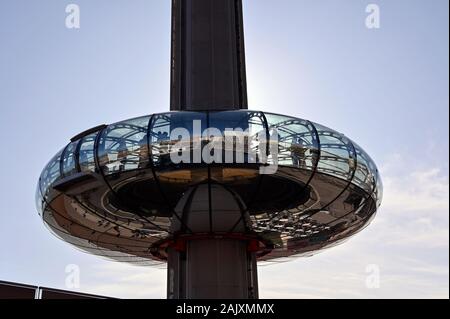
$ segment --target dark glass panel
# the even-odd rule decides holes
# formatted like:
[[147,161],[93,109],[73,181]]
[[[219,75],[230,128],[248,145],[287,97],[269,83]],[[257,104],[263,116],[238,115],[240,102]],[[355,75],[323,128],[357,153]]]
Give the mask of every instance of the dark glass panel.
[[211,112],[209,115],[209,126],[222,135],[215,137],[215,144],[222,152],[218,162],[228,164],[241,164],[245,163],[252,164],[261,163],[266,156],[267,136],[267,129],[265,125],[264,116],[262,112],[240,111],[231,111],[227,112]]
[[[184,112],[178,113],[170,113],[154,115],[150,129],[150,141],[153,165],[156,167],[168,167],[180,164],[201,164],[201,154],[203,142],[202,137],[203,133],[207,127],[207,113]],[[186,160],[177,155],[187,155]]]

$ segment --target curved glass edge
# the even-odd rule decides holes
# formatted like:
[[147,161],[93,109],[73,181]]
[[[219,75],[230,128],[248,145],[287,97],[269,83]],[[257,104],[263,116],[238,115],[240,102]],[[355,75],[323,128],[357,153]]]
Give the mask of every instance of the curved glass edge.
[[42,207],[43,203],[51,201],[52,197],[55,195],[53,191],[52,193],[54,183],[61,179],[61,157],[65,149],[65,148],[61,149],[48,163],[45,168],[42,172],[39,179],[37,194],[41,194],[42,198],[42,202],[41,207],[37,206],[38,210],[42,213],[43,208]]
[[[55,208],[53,203],[46,203],[43,207],[42,217],[45,221],[44,225],[50,230],[50,232],[60,239],[74,246],[78,249],[84,252],[121,262],[137,264],[158,265],[164,264],[160,261],[155,261],[150,255],[147,242],[143,242],[144,238],[131,237],[124,242],[114,244],[103,238],[106,234],[100,225],[95,230],[85,225],[81,224],[71,216],[63,213],[61,206],[57,204]],[[85,232],[78,232],[79,236],[73,234],[71,230],[74,226],[79,229],[84,229]],[[100,235],[95,240],[89,239],[86,235],[92,232]],[[55,200],[62,199],[63,194],[61,193],[55,197]]]

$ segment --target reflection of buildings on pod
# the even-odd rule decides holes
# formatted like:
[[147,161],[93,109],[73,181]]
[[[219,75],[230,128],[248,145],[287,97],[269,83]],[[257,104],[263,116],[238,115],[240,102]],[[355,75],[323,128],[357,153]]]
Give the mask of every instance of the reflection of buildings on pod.
[[[143,264],[153,264],[166,260],[166,244],[175,238],[180,229],[195,228],[194,217],[177,208],[187,192],[193,192],[204,185],[225,190],[237,201],[239,214],[231,213],[225,219],[214,216],[207,217],[207,227],[189,231],[190,234],[201,235],[210,231],[227,236],[244,235],[256,239],[258,260],[270,260],[281,257],[306,255],[340,242],[362,229],[373,218],[382,196],[382,186],[375,164],[361,148],[343,135],[325,127],[305,120],[267,113],[244,111],[223,112],[183,112],[162,114],[134,119],[94,129],[78,136],[52,159],[42,173],[37,192],[38,207],[46,224],[58,236],[83,250],[120,261]],[[181,163],[173,166],[168,156],[171,129],[182,127],[192,132],[193,120],[200,120],[203,128],[214,127],[219,129],[245,127],[249,129],[249,144],[259,147],[258,132],[277,129],[279,135],[278,170],[274,175],[259,175],[259,169],[263,163]],[[195,142],[188,140],[183,144],[193,146]],[[269,155],[269,161],[276,160]]]

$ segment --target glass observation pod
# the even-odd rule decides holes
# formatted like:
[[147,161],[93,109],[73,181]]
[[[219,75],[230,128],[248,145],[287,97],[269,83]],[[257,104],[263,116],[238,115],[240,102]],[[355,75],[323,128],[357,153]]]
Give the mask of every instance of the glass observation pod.
[[[216,228],[212,219],[210,232],[217,235],[250,237],[258,239],[258,260],[264,261],[295,256],[309,256],[314,252],[340,243],[365,227],[374,217],[382,199],[382,184],[376,165],[363,149],[344,135],[321,125],[306,120],[280,115],[247,110],[219,112],[176,112],[152,115],[94,128],[73,138],[70,143],[55,155],[42,172],[38,184],[36,198],[38,210],[48,228],[57,236],[82,250],[119,261],[146,265],[166,262],[166,246],[181,233],[199,236],[203,234],[189,228],[185,211],[179,204],[185,194],[203,186],[224,188],[239,204],[240,216],[226,229]],[[236,226],[244,222],[245,228]],[[211,196],[210,201],[220,200]]]

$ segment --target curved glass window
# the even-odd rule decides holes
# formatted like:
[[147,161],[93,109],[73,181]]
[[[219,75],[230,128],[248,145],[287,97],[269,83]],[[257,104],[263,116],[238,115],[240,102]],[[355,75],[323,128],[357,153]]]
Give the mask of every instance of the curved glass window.
[[70,143],[65,150],[63,154],[62,163],[62,168],[63,176],[66,177],[74,174],[77,173],[76,158],[76,152],[77,146],[79,141],[75,141],[77,142]]
[[95,157],[95,153],[94,149],[95,145],[95,142],[98,132],[85,136],[81,141],[79,147],[79,163],[81,172],[96,172]]
[[293,166],[299,168],[312,170],[316,167],[319,156],[319,142],[313,125],[309,121],[275,114],[265,113],[271,134],[276,130],[279,138],[278,149],[278,161],[280,165]]
[[223,163],[234,163],[239,164],[248,163],[252,164],[261,162],[262,157],[266,158],[267,152],[266,148],[267,144],[267,129],[265,125],[264,116],[262,112],[232,111],[226,111],[222,112],[211,112],[208,119],[209,127],[213,129],[210,133],[208,139],[213,140],[215,132],[221,135],[217,137],[215,145],[218,149],[223,150],[222,154],[217,160]]
[[178,113],[167,113],[154,115],[149,131],[150,135],[151,156],[154,166],[166,166],[174,164],[198,164],[202,163],[202,154],[201,154],[203,142],[202,135],[207,126],[207,113],[193,112],[182,112]]
[[41,175],[40,181],[40,185],[42,193],[45,198],[48,196],[50,191],[51,185],[61,177],[60,172],[60,162],[61,158],[62,150],[61,151],[57,153],[47,165]]
[[99,160],[101,168],[105,175],[112,174],[118,172],[134,170],[147,167],[149,162],[149,152],[147,132],[150,117],[146,116],[110,125],[102,134],[99,145]]
[[353,142],[356,151],[357,157],[357,167],[353,181],[354,185],[355,184],[367,192],[367,193],[372,194],[376,185],[376,167],[374,163],[370,157],[360,146]]
[[35,201],[36,207],[40,216],[42,216],[43,210],[43,199],[42,194],[40,188],[40,184],[39,186],[40,181],[38,181],[38,184],[36,188],[35,197]]
[[318,133],[321,147],[321,155],[317,170],[321,172],[347,180],[351,180],[353,173],[356,168],[356,155],[351,141],[342,134],[321,125],[314,123]]
[[376,193],[377,207],[380,207],[383,197],[383,184],[381,178],[381,177],[378,170],[376,172],[376,184],[377,184],[376,188],[377,192]]

